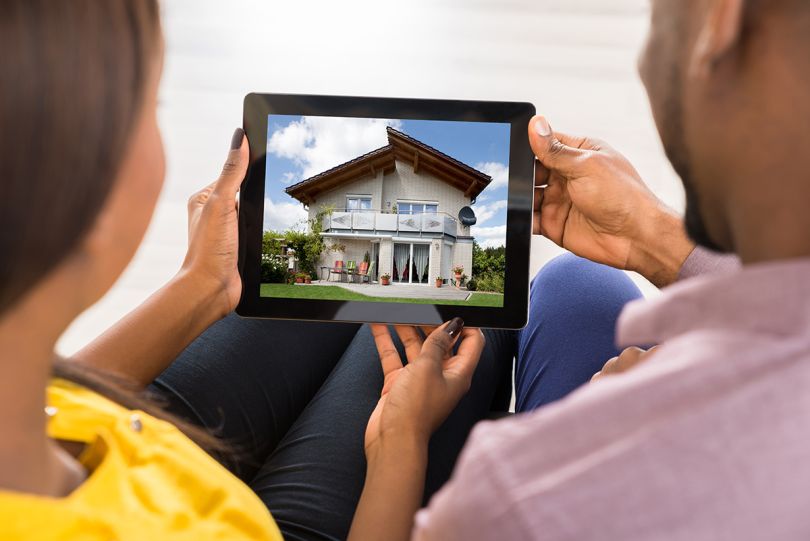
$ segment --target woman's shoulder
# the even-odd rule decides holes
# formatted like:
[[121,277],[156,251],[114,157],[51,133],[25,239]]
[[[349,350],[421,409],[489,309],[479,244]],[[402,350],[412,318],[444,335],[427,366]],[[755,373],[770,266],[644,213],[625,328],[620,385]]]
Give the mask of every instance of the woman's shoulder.
[[62,379],[53,379],[48,386],[46,395],[47,404],[45,412],[48,418],[48,433],[53,438],[67,441],[89,443],[96,439],[100,428],[107,427],[126,416],[134,413],[91,390],[75,383]]
[[64,380],[53,380],[47,389],[49,434],[52,438],[87,443],[79,459],[89,473],[87,480],[66,498],[48,498],[0,491],[0,539],[199,539],[193,534],[205,531],[208,538],[281,540],[281,535],[265,506],[251,490],[172,425],[141,412],[129,410],[86,388]]

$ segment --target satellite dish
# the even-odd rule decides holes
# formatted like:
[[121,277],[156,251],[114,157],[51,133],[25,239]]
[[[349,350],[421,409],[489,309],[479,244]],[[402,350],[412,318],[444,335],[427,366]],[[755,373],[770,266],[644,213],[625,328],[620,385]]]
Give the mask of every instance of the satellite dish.
[[464,206],[459,212],[458,218],[462,225],[467,226],[474,226],[477,222],[477,218],[473,209],[468,206]]

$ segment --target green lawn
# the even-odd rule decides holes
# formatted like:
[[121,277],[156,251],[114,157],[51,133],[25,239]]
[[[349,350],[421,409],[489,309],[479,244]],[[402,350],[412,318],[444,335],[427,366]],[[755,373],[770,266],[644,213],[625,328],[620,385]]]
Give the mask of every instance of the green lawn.
[[470,299],[466,301],[444,300],[438,301],[430,299],[394,298],[373,297],[353,292],[338,286],[299,286],[283,284],[262,284],[260,294],[263,297],[329,300],[401,303],[455,305],[489,307],[503,307],[503,295],[486,293],[473,293]]

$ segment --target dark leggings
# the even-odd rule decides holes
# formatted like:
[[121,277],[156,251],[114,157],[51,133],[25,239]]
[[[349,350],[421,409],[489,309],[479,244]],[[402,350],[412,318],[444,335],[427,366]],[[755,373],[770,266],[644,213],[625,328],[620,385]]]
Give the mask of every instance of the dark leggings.
[[[204,332],[156,381],[151,389],[167,399],[170,411],[216,432],[234,445],[238,452],[224,463],[251,487],[268,507],[286,539],[346,539],[365,476],[363,437],[368,418],[379,398],[383,375],[368,326],[273,321],[245,320],[232,315]],[[612,340],[617,315],[625,303],[641,295],[624,274],[571,256],[563,256],[545,267],[532,284],[530,325],[520,333],[486,330],[487,343],[470,390],[430,442],[425,501],[446,482],[473,424],[508,408],[511,392],[512,360],[517,356],[515,373],[516,411],[525,411],[561,397],[587,381],[616,351]]]

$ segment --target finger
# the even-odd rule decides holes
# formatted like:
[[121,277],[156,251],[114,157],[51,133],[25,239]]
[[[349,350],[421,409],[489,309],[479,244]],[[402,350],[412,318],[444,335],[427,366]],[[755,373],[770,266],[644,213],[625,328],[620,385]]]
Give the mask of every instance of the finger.
[[563,246],[565,229],[572,206],[565,182],[554,177],[549,185],[543,192],[539,217],[541,234],[545,236],[557,244]]
[[541,219],[544,194],[544,189],[548,187],[550,172],[540,161],[535,159],[535,181],[534,202],[533,225],[533,235],[542,235]]
[[[419,327],[422,333],[423,341],[433,332],[440,327],[433,325],[431,326],[424,325]],[[452,347],[451,350],[445,357],[445,359],[449,358],[452,352]]]
[[451,380],[462,387],[458,390],[465,391],[468,389],[484,348],[486,341],[482,332],[478,329],[469,328],[463,331],[460,338],[461,341],[456,355],[451,359],[448,367],[445,372],[455,376]]
[[423,338],[425,338],[435,331],[440,326],[432,325],[422,325],[424,326],[420,326],[420,331],[421,330],[423,334]]
[[568,146],[556,136],[548,122],[543,116],[536,116],[530,124],[529,133],[530,144],[537,159],[546,167],[551,170],[557,170],[566,174],[575,169],[578,160],[587,154],[586,150],[581,149],[577,146]]
[[486,339],[480,329],[471,328],[467,329],[465,328],[460,338],[461,342],[455,357],[466,358],[480,358],[486,343]]
[[573,135],[554,130],[554,135],[560,142],[569,147],[575,148],[583,150],[598,151],[606,144],[599,140],[593,138]]
[[406,357],[409,363],[415,359],[420,355],[422,348],[423,340],[415,326],[403,325],[401,326],[396,326],[395,329],[405,349]]
[[249,161],[249,148],[244,130],[238,127],[234,133],[229,153],[221,174],[216,183],[215,191],[222,194],[235,197],[246,175]]
[[603,375],[604,374],[600,371],[593,375],[590,381],[592,383],[597,381],[601,379]]
[[606,362],[601,371],[603,375],[608,375],[620,372],[620,357],[613,357]]
[[543,188],[535,188],[534,195],[533,231],[533,235],[542,235],[542,208],[545,189]]
[[422,354],[426,356],[430,359],[438,363],[442,362],[450,352],[458,336],[463,331],[464,321],[460,318],[456,318],[442,325],[427,337],[422,347]]
[[535,188],[544,188],[548,186],[550,174],[550,170],[541,162],[535,158]]
[[647,360],[648,356],[648,352],[640,348],[634,347],[627,349],[621,353],[616,363],[615,370],[617,372],[626,372],[642,362]]
[[187,204],[189,211],[195,210],[198,207],[205,204],[213,190],[215,189],[217,182],[216,180],[208,185],[194,193],[189,197]]
[[372,325],[371,329],[379,355],[384,375],[386,375],[398,369],[402,368],[402,363],[387,326],[383,325]]

